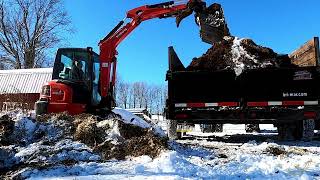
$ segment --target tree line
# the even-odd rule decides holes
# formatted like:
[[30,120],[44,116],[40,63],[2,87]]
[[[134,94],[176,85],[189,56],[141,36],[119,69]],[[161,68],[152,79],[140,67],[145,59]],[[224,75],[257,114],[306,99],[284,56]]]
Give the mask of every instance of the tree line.
[[149,84],[145,82],[136,82],[132,83],[126,82],[124,81],[120,78],[116,84],[116,102],[117,106],[126,109],[138,108],[142,108],[147,109],[150,113],[155,114],[163,114],[164,112],[164,108],[166,103],[167,95],[167,86],[165,85],[159,85]]

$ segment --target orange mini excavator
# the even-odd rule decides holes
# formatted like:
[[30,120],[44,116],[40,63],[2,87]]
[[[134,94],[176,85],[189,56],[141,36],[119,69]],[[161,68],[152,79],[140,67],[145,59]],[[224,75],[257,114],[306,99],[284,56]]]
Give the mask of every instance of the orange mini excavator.
[[200,28],[200,34],[203,41],[212,44],[215,42],[222,40],[223,36],[228,35],[229,31],[225,22],[222,7],[218,4],[213,4],[207,8],[206,3],[200,0],[190,0],[185,3],[179,3],[172,1],[151,5],[142,6],[131,10],[127,12],[126,20],[121,21],[106,37],[101,40],[99,44],[100,48],[100,55],[92,51],[92,48],[60,48],[57,52],[53,69],[52,80],[44,85],[40,94],[40,98],[35,104],[36,114],[54,113],[67,111],[71,115],[87,112],[96,112],[105,109],[111,110],[114,105],[114,89],[116,76],[117,58],[117,46],[138,26],[144,21],[156,18],[168,18],[172,17],[176,18],[177,27],[180,24],[181,20],[195,12],[196,22]]

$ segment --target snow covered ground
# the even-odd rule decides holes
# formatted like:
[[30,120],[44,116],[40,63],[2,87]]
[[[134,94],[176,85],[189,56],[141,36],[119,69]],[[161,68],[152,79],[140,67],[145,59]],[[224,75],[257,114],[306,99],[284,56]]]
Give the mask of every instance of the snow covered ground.
[[167,130],[167,122],[164,116],[160,115],[152,115],[152,118],[151,118],[153,122],[154,122],[166,132]]
[[[267,133],[255,134],[242,134],[239,139],[235,134],[243,132],[244,127],[237,125],[228,125],[224,127],[227,133],[210,134],[227,138],[219,141],[213,141],[210,139],[188,139],[170,143],[171,150],[166,150],[162,152],[160,156],[154,159],[147,156],[132,158],[122,161],[112,160],[104,163],[94,162],[81,162],[75,165],[69,166],[61,166],[49,169],[39,170],[35,170],[24,175],[30,179],[61,179],[72,180],[77,179],[81,180],[85,179],[320,179],[320,141],[306,142],[279,142],[274,138],[273,125],[265,126],[265,129],[270,130],[271,134]],[[258,136],[265,137],[262,141],[249,140],[253,136]]]
[[[125,161],[112,161],[104,163],[80,163],[71,167],[58,167],[47,170],[38,170],[28,175],[29,179],[120,179],[128,178],[131,179],[190,179],[315,179],[320,178],[320,156],[319,142],[306,143],[302,142],[296,144],[288,143],[281,144],[275,143],[258,143],[254,141],[242,144],[201,141],[192,140],[188,141],[171,142],[172,150],[163,152],[159,157],[155,159],[145,156],[129,159]],[[272,155],[270,148],[277,148],[282,149],[285,153],[278,155]]]
[[[82,143],[69,139],[63,139],[58,141],[54,141],[51,145],[37,142],[21,147],[7,146],[15,150],[7,153],[13,157],[6,160],[10,163],[23,162],[30,165],[20,170],[19,174],[26,179],[33,179],[40,180],[45,179],[64,180],[119,179],[320,179],[320,141],[315,140],[311,142],[295,141],[281,142],[276,139],[276,129],[271,125],[261,125],[262,133],[255,133],[247,134],[244,129],[244,125],[234,125],[228,124],[224,126],[224,133],[210,133],[202,134],[196,126],[194,133],[189,133],[195,135],[182,140],[169,142],[169,149],[163,150],[159,156],[153,159],[149,156],[131,157],[121,161],[113,159],[106,161],[102,161],[100,156],[94,152],[91,148]],[[27,118],[24,118],[21,114],[17,114],[16,126],[25,128],[25,130],[21,140],[26,143],[31,140],[31,132],[35,130],[35,124]],[[116,109],[115,113],[121,114],[124,122],[146,127],[151,126],[144,121],[121,109]],[[55,137],[61,133],[49,131],[51,127],[49,123],[43,131],[48,130],[50,137]],[[43,163],[42,168],[34,168],[33,165]],[[161,122],[157,123],[165,126],[165,123]],[[153,128],[156,133],[158,128]]]
[[[198,136],[208,137],[209,136],[223,136],[241,134],[248,134],[246,135],[252,134],[256,134],[258,133],[246,133],[245,126],[244,124],[224,124],[223,127],[223,132],[219,133],[202,133],[199,124],[196,124],[194,129],[193,131],[188,133],[189,135]],[[259,125],[262,132],[258,134],[277,135],[277,128],[272,125],[274,124],[263,124]]]

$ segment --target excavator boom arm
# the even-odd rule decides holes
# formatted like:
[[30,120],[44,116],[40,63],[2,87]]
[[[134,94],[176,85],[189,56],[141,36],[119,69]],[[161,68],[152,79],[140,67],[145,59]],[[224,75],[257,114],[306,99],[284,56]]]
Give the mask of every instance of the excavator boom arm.
[[[188,8],[187,4],[175,5],[174,1],[171,1],[159,4],[142,6],[131,10],[127,12],[127,18],[131,20],[127,23],[122,21],[99,43],[100,49],[100,90],[102,98],[107,98],[106,102],[111,101],[113,91],[113,87],[115,84],[116,67],[117,59],[116,61],[117,50],[117,46],[142,22],[150,19],[159,18],[165,18],[172,17],[176,16],[179,12],[184,10]],[[195,1],[191,0],[189,1]]]

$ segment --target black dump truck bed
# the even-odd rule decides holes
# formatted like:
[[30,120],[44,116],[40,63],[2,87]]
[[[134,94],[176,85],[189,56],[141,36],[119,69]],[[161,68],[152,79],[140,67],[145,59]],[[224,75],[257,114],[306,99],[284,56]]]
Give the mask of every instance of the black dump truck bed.
[[229,70],[216,72],[194,72],[186,71],[168,72],[169,94],[173,103],[195,103],[234,102],[239,102],[242,106],[246,102],[288,101],[317,101],[320,97],[320,73],[316,67],[299,67],[295,68],[274,68],[255,70],[247,70],[239,76],[236,76],[234,72]]
[[317,118],[319,110],[320,88],[320,69],[316,67],[267,68],[247,70],[237,77],[233,70],[225,70],[212,72],[198,71],[186,71],[183,66],[172,47],[169,50],[169,70],[167,73],[168,89],[167,112],[167,118],[177,120],[178,122],[199,123],[276,123],[282,121],[291,121],[299,119],[312,118]]

